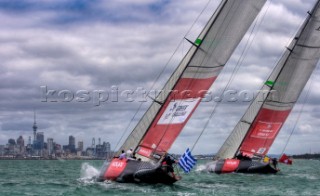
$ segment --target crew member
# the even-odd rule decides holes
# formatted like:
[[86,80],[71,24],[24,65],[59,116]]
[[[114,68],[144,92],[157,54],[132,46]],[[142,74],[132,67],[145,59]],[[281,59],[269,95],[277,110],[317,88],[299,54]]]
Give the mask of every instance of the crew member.
[[127,157],[127,155],[123,149],[119,157],[120,160],[128,158]]
[[168,174],[174,178],[176,178],[177,179],[174,173],[173,164],[178,162],[176,161],[175,161],[173,157],[169,155],[166,155],[163,161],[162,160],[162,164],[166,170]]

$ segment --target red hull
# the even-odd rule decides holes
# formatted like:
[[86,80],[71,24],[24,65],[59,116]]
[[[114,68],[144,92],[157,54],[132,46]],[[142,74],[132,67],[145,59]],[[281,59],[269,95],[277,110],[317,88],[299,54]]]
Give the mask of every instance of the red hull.
[[178,180],[166,172],[166,168],[159,164],[154,164],[150,162],[139,161],[135,160],[122,159],[114,158],[111,162],[107,164],[102,167],[100,175],[98,179],[100,181],[110,180],[113,181],[125,183],[155,183],[172,184]]
[[270,165],[270,163],[266,163],[256,160],[248,160],[228,159],[223,159],[216,161],[212,162],[207,165],[207,169],[209,172],[213,172],[218,174],[229,173],[250,173],[269,174],[274,174],[278,172],[279,170]]

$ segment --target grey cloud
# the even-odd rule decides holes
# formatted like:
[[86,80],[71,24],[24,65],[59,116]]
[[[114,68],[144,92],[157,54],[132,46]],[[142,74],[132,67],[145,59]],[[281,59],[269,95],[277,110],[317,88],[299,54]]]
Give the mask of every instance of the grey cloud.
[[[93,1],[78,5],[73,1],[47,1],[43,3],[29,0],[19,4],[15,1],[1,1],[0,24],[4,27],[0,33],[0,66],[0,106],[1,132],[0,143],[6,143],[9,137],[17,138],[20,133],[26,138],[31,135],[33,119],[33,107],[37,111],[39,131],[44,131],[46,137],[53,137],[59,143],[66,144],[68,135],[75,135],[77,140],[84,140],[85,145],[90,145],[93,137],[101,137],[103,141],[109,140],[114,148],[125,128],[131,123],[125,136],[129,134],[151,102],[144,103],[139,114],[130,122],[140,103],[136,102],[105,102],[96,107],[92,101],[81,103],[75,101],[67,102],[41,102],[41,86],[46,85],[48,89],[59,90],[67,89],[74,93],[78,90],[109,90],[114,84],[121,90],[134,90],[138,87],[150,88],[161,71],[177,45],[206,2],[207,1],[191,1],[186,4],[183,0],[159,2],[155,1]],[[304,17],[307,9],[311,7],[313,2],[293,1],[283,0],[271,3],[270,8],[260,26],[250,47],[245,56],[241,56],[242,50],[246,44],[244,40],[227,65],[223,73],[212,87],[215,92],[221,91],[228,82],[234,67],[239,62],[239,58],[246,57],[241,61],[240,68],[231,84],[230,89],[241,90],[245,89],[254,90],[259,89],[297,29]],[[195,150],[201,153],[214,153],[232,130],[249,103],[222,103],[217,109]],[[172,152],[183,152],[186,145],[192,145],[208,119],[213,107],[213,102],[202,103],[189,122],[172,148]],[[184,42],[173,61],[167,68],[156,84],[156,88],[162,87],[175,68],[178,61],[191,45]],[[317,126],[319,94],[312,90],[306,107],[312,120],[309,124],[313,127]],[[214,1],[199,22],[187,37],[191,39],[195,38],[219,2]],[[291,132],[284,127],[282,140]],[[283,141],[275,145],[275,151],[281,148]],[[303,127],[292,136],[309,129]],[[303,136],[308,137],[308,133],[305,131]],[[320,84],[316,80],[315,87]],[[224,116],[228,116],[227,122]],[[318,70],[316,76],[320,75]]]

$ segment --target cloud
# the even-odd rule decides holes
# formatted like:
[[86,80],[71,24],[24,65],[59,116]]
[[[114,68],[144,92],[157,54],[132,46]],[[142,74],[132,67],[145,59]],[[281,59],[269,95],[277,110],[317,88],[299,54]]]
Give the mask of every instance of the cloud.
[[[177,46],[184,36],[195,39],[219,2],[212,2],[191,31],[186,33],[207,2],[203,0],[199,1],[162,1],[146,0],[132,1],[118,0],[102,1],[48,0],[39,2],[34,0],[19,1],[5,0],[0,2],[0,23],[2,27],[0,33],[0,91],[0,144],[6,144],[9,138],[17,138],[22,134],[25,140],[32,135],[33,109],[37,110],[37,123],[40,131],[44,132],[45,138],[53,137],[56,142],[66,145],[69,135],[74,135],[77,141],[83,140],[86,146],[91,145],[92,137],[111,142],[113,148],[127,128],[126,138],[151,103],[150,99],[142,104],[142,108],[133,119],[141,102],[128,102],[127,97],[119,97],[119,102],[112,102],[111,98],[97,106],[92,98],[94,90],[102,90],[110,93],[113,86],[117,87],[120,93],[126,90],[135,90],[141,86],[145,89],[162,87],[190,46],[188,42],[184,42],[170,63],[165,67],[168,60]],[[255,91],[260,88],[304,19],[307,10],[311,8],[314,2],[280,0],[268,2],[260,16],[260,21],[252,36],[248,33],[239,46],[216,82],[211,88],[214,93],[218,94],[230,80],[230,89]],[[214,153],[228,136],[234,126],[241,117],[249,103],[224,103],[219,105],[195,149],[195,153]],[[185,147],[194,143],[212,111],[214,103],[202,103],[188,123],[171,150],[178,153],[183,152]],[[312,132],[307,132],[316,128],[319,115],[319,93],[312,89],[305,108],[310,113],[300,121],[306,124],[299,127],[305,138],[313,138]],[[52,97],[47,102],[43,101],[43,90],[40,86],[46,86],[48,90],[56,90],[56,97],[60,91],[67,90],[74,95],[80,90],[87,90],[91,98],[89,102],[80,102],[75,99],[64,103],[61,98],[54,102]],[[311,88],[317,89],[320,84],[315,78]],[[248,39],[250,47],[242,54]],[[275,144],[275,152],[279,152],[281,145]],[[238,64],[236,75],[232,77],[232,72]],[[318,69],[314,74],[316,79],[319,74]],[[283,133],[288,134],[288,129],[284,128]],[[299,134],[298,130],[292,137]],[[160,72],[162,74],[156,82]]]

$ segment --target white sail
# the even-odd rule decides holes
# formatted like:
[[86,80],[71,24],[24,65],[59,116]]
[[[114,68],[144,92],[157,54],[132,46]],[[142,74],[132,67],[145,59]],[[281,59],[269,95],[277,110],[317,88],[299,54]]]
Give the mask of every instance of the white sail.
[[[154,151],[158,150],[165,151],[169,148],[188,120],[197,106],[203,95],[191,95],[198,102],[192,106],[187,104],[186,107],[192,107],[190,111],[183,114],[186,115],[180,123],[175,124],[167,123],[166,125],[157,122],[162,115],[166,115],[167,108],[172,100],[172,90],[200,90],[194,86],[200,86],[203,90],[207,90],[221,71],[223,67],[261,9],[266,0],[223,0],[197,39],[202,42],[193,45],[179,65],[166,84],[154,103],[148,109],[119,150],[131,148],[139,148],[141,154],[143,154],[141,148]],[[188,98],[179,98],[179,104]]]
[[215,159],[222,159],[233,158],[239,150],[242,153],[262,156],[266,154],[280,130],[287,117],[292,109],[320,58],[320,4],[318,0],[313,10],[309,15],[285,53],[280,60],[272,73],[261,90],[270,90],[274,91],[263,98],[262,93],[259,93],[246,112],[227,139],[218,152]]

